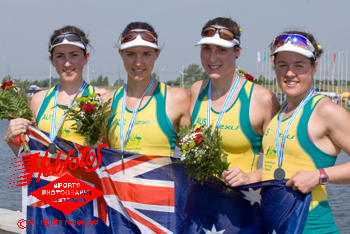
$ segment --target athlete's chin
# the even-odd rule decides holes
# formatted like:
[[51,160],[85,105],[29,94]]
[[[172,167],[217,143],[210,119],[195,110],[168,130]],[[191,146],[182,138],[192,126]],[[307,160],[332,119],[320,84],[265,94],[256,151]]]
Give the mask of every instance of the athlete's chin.
[[282,91],[287,97],[291,98],[295,97],[299,97],[301,94],[302,96],[304,92],[300,90],[289,90],[283,91],[282,89]]
[[210,78],[213,79],[218,79],[222,77],[221,74],[217,73],[207,73]]
[[137,81],[141,81],[145,80],[145,77],[140,76],[142,77],[138,76],[135,76],[137,77],[133,77],[133,80]]
[[295,87],[281,87],[281,91],[288,97],[292,97],[305,96],[311,88],[311,87],[307,89],[303,88],[302,90],[299,85],[299,87],[297,86],[293,86]]
[[64,81],[68,82],[72,82],[76,80],[78,78],[75,76],[64,76],[62,77]]
[[151,79],[151,76],[150,75],[146,76],[142,75],[134,75],[132,78],[133,80],[138,81],[143,81],[149,79]]
[[64,72],[65,73],[61,73],[60,76],[62,78],[66,80],[75,80],[78,76],[79,75],[75,72],[68,73]]

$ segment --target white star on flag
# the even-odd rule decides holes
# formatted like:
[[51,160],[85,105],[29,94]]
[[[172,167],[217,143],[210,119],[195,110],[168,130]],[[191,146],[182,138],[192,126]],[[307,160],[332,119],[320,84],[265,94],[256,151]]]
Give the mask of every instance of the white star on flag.
[[261,188],[254,191],[252,188],[249,188],[249,191],[241,191],[245,196],[244,198],[249,201],[250,201],[251,205],[253,205],[257,202],[260,206],[261,205],[261,201],[262,199],[260,194]]
[[224,233],[225,229],[220,231],[217,231],[214,223],[211,230],[208,230],[204,228],[203,229],[206,234],[220,234]]
[[273,230],[272,234],[277,234],[275,230]]

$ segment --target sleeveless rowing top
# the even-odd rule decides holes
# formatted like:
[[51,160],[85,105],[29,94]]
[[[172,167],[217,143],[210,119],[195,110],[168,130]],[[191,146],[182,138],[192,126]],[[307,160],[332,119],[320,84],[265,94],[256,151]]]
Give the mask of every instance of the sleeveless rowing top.
[[[55,93],[57,85],[48,90],[39,111],[36,120],[38,128],[43,131],[50,133],[51,124],[53,109]],[[58,132],[57,136],[70,141],[83,145],[85,139],[82,135],[75,132],[71,127],[76,121],[70,120],[66,116]],[[65,110],[60,107],[57,107],[56,122],[56,127]],[[95,91],[94,87],[90,85],[86,85],[88,86],[83,91],[81,96],[88,95]]]
[[[128,141],[124,149],[131,152],[150,155],[173,156],[175,147],[177,133],[175,131],[166,113],[166,94],[167,90],[166,85],[162,83],[158,83],[152,95],[146,104],[146,105],[139,109]],[[111,109],[114,111],[109,120],[108,127],[108,137],[110,145],[110,148],[121,150],[120,141],[120,120],[124,90],[125,86],[123,86],[116,90],[114,94]],[[126,109],[125,113],[124,132],[124,140],[133,110]]]
[[[230,164],[230,167],[237,166],[245,172],[256,171],[259,159],[259,153],[261,146],[262,137],[254,131],[251,125],[249,117],[249,109],[254,83],[247,80],[245,80],[243,85],[239,92],[237,97],[232,106],[228,107],[223,117],[219,127],[222,138],[222,144],[224,152],[228,154],[227,159]],[[208,82],[200,93],[196,101],[191,118],[191,125],[206,125],[206,119],[207,98],[208,88]],[[214,130],[215,125],[220,113],[211,109],[212,130]]]
[[[315,95],[309,100],[301,110],[290,127],[285,143],[284,156],[282,166],[286,173],[287,180],[300,169],[309,170],[315,170],[321,168],[325,168],[333,166],[337,157],[325,153],[318,148],[312,141],[309,136],[307,127],[311,115],[318,102],[326,96],[320,95]],[[311,193],[311,202],[307,219],[303,233],[338,233],[330,209],[327,198],[326,189],[326,185],[318,185]],[[273,173],[278,167],[278,163],[275,144],[275,133],[278,123],[281,111],[270,122],[264,134],[263,142],[264,155],[262,181],[274,179]],[[282,121],[279,135],[281,140],[284,131],[291,117],[288,117]]]

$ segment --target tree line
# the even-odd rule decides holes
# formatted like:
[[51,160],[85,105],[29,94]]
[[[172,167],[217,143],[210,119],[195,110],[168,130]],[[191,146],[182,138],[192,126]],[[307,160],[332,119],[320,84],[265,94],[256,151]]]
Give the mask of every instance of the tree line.
[[[209,77],[207,74],[200,65],[196,64],[191,64],[186,68],[184,69],[183,74],[183,79],[184,85],[191,85],[195,82],[200,80],[209,79]],[[174,80],[171,80],[165,83],[170,84],[180,84],[181,82],[181,75]]]
[[[331,80],[322,80],[316,79],[315,82],[316,85],[317,87],[314,88],[317,88],[320,83],[321,83],[322,86],[325,81],[325,85],[333,85],[333,82],[334,84],[334,86],[341,86],[350,85],[350,81],[342,80],[340,80],[334,79],[334,82]],[[276,78],[274,78],[271,80],[267,79],[262,75],[260,75],[259,78],[254,80],[255,83],[262,85],[276,85]]]
[[[191,64],[186,68],[184,69],[183,74],[184,74],[183,79],[184,85],[188,86],[199,80],[209,79],[209,77],[200,65],[196,64]],[[109,80],[108,76],[103,77],[101,74],[98,78],[91,81],[90,84],[94,86],[109,86]],[[262,74],[257,79],[255,78],[254,82],[261,85],[268,85],[268,84],[272,85],[276,84],[276,78],[270,80],[266,79]],[[49,87],[50,79],[40,80],[36,80],[31,83],[43,88]],[[2,83],[3,83],[9,80],[14,80],[19,87],[21,85],[21,81],[17,79],[12,79],[11,75],[3,77]],[[179,85],[181,84],[181,74],[175,80],[171,80],[164,82],[168,84]],[[114,82],[114,86],[118,87],[124,85],[125,85],[125,81],[120,77]],[[350,81],[343,80],[339,81],[335,79],[334,81],[334,85],[341,85],[346,85],[344,84],[350,85]],[[51,87],[59,83],[60,78],[51,78]],[[320,81],[321,83],[326,82],[326,84],[333,85],[332,80],[326,81],[315,79],[316,85],[318,85]],[[152,77],[159,80],[159,74],[153,71]]]

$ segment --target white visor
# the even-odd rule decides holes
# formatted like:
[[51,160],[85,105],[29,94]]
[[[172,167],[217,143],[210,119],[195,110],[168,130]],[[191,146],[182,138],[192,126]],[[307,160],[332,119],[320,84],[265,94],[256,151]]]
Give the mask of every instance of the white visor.
[[270,56],[272,56],[279,52],[281,52],[285,51],[298,53],[305,56],[306,57],[315,59],[315,56],[313,52],[311,51],[298,46],[293,45],[289,40],[287,43],[286,43],[282,46],[276,49]]
[[234,47],[236,45],[240,46],[239,42],[237,39],[233,39],[232,41],[225,40],[221,38],[220,37],[218,31],[216,31],[214,35],[215,36],[210,37],[206,37],[202,36],[202,37],[198,43],[197,42],[196,46],[204,44],[212,44],[223,47],[230,48]]
[[83,49],[84,50],[86,50],[86,48],[84,44],[80,41],[81,42],[75,41],[72,42],[68,41],[65,37],[64,40],[60,43],[53,45],[50,46],[49,52],[51,52],[53,49],[54,48],[57,46],[62,45],[73,45]]
[[[121,44],[120,49],[121,50],[122,50],[133,47],[140,46],[151,47],[149,48],[159,49],[158,45],[155,43],[153,43],[143,40],[140,34],[138,34],[136,38],[133,40],[132,41]],[[138,29],[134,30],[131,31],[135,31],[140,32],[144,31],[148,31],[146,30],[141,29]]]

